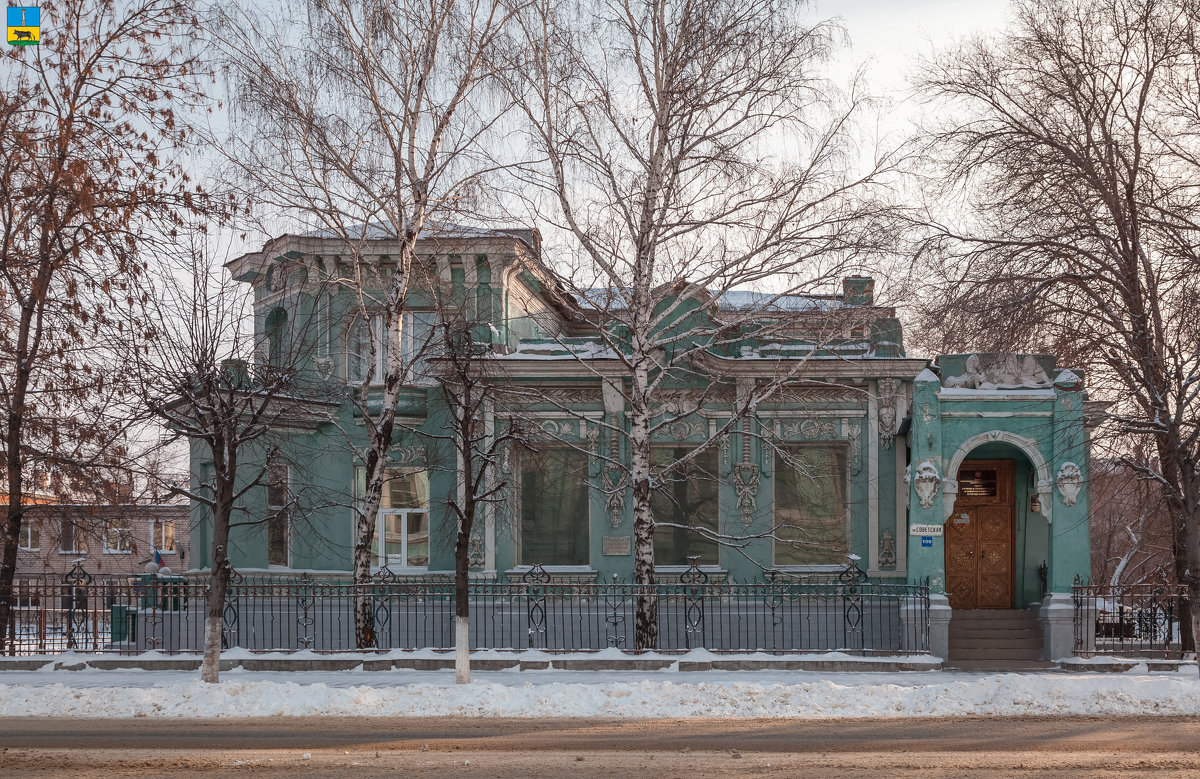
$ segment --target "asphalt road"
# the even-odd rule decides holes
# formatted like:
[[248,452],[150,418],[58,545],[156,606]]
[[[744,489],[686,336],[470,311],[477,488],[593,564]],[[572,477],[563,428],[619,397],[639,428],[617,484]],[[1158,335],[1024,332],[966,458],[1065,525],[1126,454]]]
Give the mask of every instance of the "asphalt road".
[[1200,718],[930,718],[823,720],[672,720],[630,721],[542,719],[473,719],[281,718],[234,720],[182,720],[0,719],[0,776],[316,776],[521,777],[586,776],[725,777],[730,776],[911,777],[1006,776],[1200,776]]

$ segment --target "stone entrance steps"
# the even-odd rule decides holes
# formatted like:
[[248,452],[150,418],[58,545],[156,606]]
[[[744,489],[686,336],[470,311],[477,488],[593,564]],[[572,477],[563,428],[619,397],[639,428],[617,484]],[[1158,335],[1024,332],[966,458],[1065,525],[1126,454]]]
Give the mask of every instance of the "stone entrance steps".
[[949,626],[949,656],[945,667],[976,670],[1029,670],[1057,667],[1053,664],[1042,660],[1043,643],[1041,626],[1034,611],[1022,610],[982,610],[953,610]]

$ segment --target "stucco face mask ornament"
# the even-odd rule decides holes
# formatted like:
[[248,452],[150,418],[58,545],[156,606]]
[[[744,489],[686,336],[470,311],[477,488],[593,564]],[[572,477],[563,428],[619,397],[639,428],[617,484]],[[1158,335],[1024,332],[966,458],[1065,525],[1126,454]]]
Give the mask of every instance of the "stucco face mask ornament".
[[926,509],[931,508],[936,497],[941,481],[936,467],[928,459],[917,466],[913,482],[914,488],[921,506]]
[[1070,507],[1076,505],[1083,483],[1082,473],[1079,467],[1073,462],[1066,462],[1061,468],[1057,476],[1057,485],[1064,505]]

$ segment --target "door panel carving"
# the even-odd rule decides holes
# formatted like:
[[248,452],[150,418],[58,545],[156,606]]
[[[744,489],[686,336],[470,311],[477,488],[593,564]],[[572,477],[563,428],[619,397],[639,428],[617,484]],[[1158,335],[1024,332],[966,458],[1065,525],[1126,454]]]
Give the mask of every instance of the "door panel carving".
[[1012,608],[1013,602],[1015,492],[1014,487],[1015,466],[1012,461],[969,460],[964,462],[958,476],[960,483],[980,485],[976,490],[960,490],[952,515],[945,525],[946,588],[951,607],[957,609],[991,608],[996,609]]

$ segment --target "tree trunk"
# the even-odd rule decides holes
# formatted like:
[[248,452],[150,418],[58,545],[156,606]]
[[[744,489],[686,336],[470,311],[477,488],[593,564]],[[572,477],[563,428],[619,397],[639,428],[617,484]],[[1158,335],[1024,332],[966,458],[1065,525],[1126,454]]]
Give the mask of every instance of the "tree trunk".
[[[365,649],[374,647],[376,643],[372,605],[372,599],[368,593],[371,574],[371,542],[375,529],[375,516],[378,512],[378,508],[369,517],[365,512],[359,515],[357,522],[353,561],[354,609],[354,617],[356,648]],[[380,500],[377,496],[373,502],[377,508]]]
[[475,501],[475,484],[472,475],[474,471],[474,463],[469,417],[466,423],[460,419],[460,430],[469,431],[461,437],[462,472],[459,477],[464,481],[464,498],[454,552],[455,558],[455,668],[456,684],[470,684],[470,640],[469,617],[470,613],[469,592],[470,539],[473,528],[477,505]]
[[[5,464],[7,495],[7,513],[3,524],[2,547],[0,554],[0,656],[4,653],[8,638],[12,633],[14,584],[23,511],[23,478],[21,454],[21,442],[24,419],[24,400],[31,372],[22,366],[28,362],[23,356],[27,353],[30,311],[23,307],[18,349],[19,358],[11,402],[12,412],[6,422],[5,438],[6,452]],[[7,647],[9,652],[15,655],[15,645]]]
[[1197,482],[1191,474],[1195,473],[1195,465],[1186,459],[1182,462],[1180,483],[1183,502],[1182,519],[1182,538],[1187,566],[1186,582],[1189,598],[1190,632],[1181,623],[1181,650],[1185,652],[1194,652],[1200,640],[1200,496]]
[[9,494],[7,512],[3,525],[3,547],[0,559],[0,656],[6,651],[10,654],[15,654],[16,646],[6,646],[11,632],[13,592],[22,513],[20,504],[21,496],[19,478],[17,489]]
[[636,590],[635,611],[635,647],[640,650],[658,648],[658,601],[655,589],[654,556],[654,523],[651,502],[652,493],[651,476],[651,453],[649,429],[650,422],[648,406],[637,391],[636,371],[631,412],[631,466],[634,527],[634,569]]
[[456,546],[455,601],[455,684],[470,684],[470,645],[469,612],[467,560],[467,544],[462,541],[463,532],[459,532],[460,539]]
[[[229,527],[229,510],[233,504],[231,499],[224,506],[219,498],[214,509],[212,563],[206,600],[203,658],[201,668],[201,681],[207,683],[217,683],[219,679],[222,644],[222,626],[226,596],[231,570],[227,554]],[[232,494],[232,485],[227,493]]]

